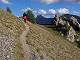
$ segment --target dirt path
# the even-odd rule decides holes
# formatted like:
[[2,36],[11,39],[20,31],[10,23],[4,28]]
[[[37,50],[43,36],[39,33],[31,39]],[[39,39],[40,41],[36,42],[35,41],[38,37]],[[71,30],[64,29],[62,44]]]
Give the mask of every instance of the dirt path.
[[22,43],[22,47],[24,51],[24,60],[30,60],[30,54],[29,51],[30,53],[30,48],[28,44],[26,44],[26,36],[29,30],[29,26],[26,24],[25,23],[26,29],[20,36],[20,42]]

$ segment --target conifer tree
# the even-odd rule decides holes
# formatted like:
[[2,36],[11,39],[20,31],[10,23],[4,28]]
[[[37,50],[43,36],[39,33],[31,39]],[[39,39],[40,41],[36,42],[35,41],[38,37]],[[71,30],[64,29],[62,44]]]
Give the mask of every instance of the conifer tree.
[[33,23],[35,23],[35,19],[34,15],[31,10],[29,10],[26,12],[28,17],[29,17],[29,21]]

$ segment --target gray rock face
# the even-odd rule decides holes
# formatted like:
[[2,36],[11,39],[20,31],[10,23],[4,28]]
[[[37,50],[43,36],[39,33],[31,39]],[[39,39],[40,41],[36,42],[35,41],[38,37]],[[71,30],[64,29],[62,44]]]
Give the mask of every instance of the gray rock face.
[[71,22],[72,20],[73,24],[77,25],[78,24],[79,26],[79,23],[75,17],[71,17]]
[[[71,19],[71,21],[73,25],[74,29],[79,29],[80,27],[80,25],[78,21],[75,17],[72,16]],[[74,26],[75,24],[75,28]]]
[[79,27],[80,29],[80,25],[79,23]]
[[[79,23],[75,17],[71,17],[70,22],[67,21],[62,19],[62,17],[60,17],[60,16],[56,15],[56,21],[55,21],[56,26],[60,26],[56,28],[59,29],[60,32],[60,31],[62,36],[67,36],[67,38],[70,42],[74,42],[78,40],[79,41],[79,39],[74,37],[77,36],[75,29],[77,29],[79,27],[80,28],[80,25]],[[59,29],[60,28],[60,29]],[[64,32],[65,31],[65,32]]]
[[56,26],[59,24],[64,25],[66,23],[63,19],[62,21],[62,18],[57,15],[56,16],[56,20],[55,23],[56,21]]
[[76,33],[74,29],[71,27],[70,28],[70,29],[68,33],[67,38],[70,42],[74,42],[75,40]]

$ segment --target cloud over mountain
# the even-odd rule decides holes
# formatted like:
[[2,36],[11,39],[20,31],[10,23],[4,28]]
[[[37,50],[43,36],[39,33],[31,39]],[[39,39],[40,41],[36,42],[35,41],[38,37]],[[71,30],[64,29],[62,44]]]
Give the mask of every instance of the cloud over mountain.
[[34,15],[46,15],[50,14],[48,15],[57,14],[72,14],[80,16],[80,11],[78,10],[79,11],[73,10],[72,10],[65,8],[53,9],[53,8],[45,10],[44,9],[40,9],[36,10],[29,7],[30,8],[25,8],[20,10],[22,13],[27,11],[30,10],[32,11]]
[[38,14],[46,14],[47,12],[45,10],[41,9],[39,9]]
[[33,10],[34,13],[39,14],[44,14],[42,15],[47,14],[66,14],[70,13],[69,9],[65,8],[61,8],[59,9],[55,9],[57,10],[51,9],[46,10],[40,9],[36,11]]
[[31,11],[35,14],[44,14],[42,15],[47,14],[58,14],[56,13],[61,14],[66,14],[70,13],[69,10],[70,9],[64,8],[57,9],[53,9],[43,10],[45,9],[34,10],[30,8],[26,8],[21,10],[23,12],[25,12],[29,10],[33,10]]
[[56,10],[52,9],[49,9],[48,12],[50,14],[56,14],[57,13]]
[[54,3],[60,1],[58,0],[39,0],[43,3],[49,4]]
[[25,12],[29,10],[33,10],[30,8],[27,8],[23,9],[20,11]]
[[69,12],[69,10],[65,8],[61,8],[57,10],[57,13],[62,14],[68,14]]
[[50,4],[62,1],[67,2],[71,2],[80,3],[80,0],[38,0],[41,2],[46,4]]
[[73,2],[78,2],[79,4],[80,0],[66,0],[64,1]]
[[80,16],[80,11],[73,11],[73,14],[76,15]]
[[1,0],[0,2],[7,4],[11,3],[8,1],[10,0]]

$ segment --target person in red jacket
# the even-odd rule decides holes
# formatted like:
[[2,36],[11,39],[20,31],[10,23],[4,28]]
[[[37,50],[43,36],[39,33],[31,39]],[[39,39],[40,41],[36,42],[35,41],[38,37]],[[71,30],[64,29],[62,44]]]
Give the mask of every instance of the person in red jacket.
[[24,22],[26,23],[28,21],[29,17],[27,16],[23,16]]

